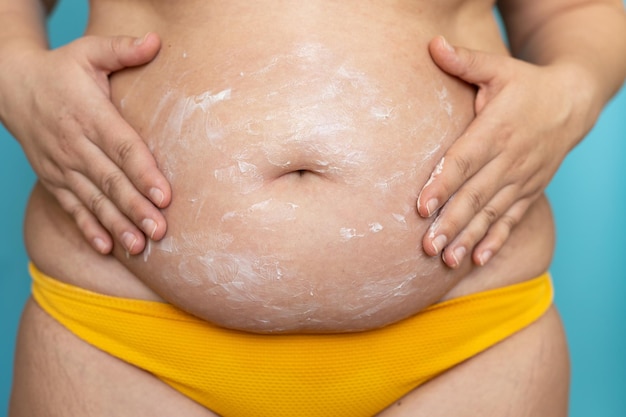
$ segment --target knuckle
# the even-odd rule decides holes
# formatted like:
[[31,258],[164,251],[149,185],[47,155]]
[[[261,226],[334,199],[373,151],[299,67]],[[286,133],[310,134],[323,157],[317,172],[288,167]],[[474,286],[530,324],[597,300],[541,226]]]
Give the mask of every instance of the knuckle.
[[84,208],[79,208],[75,216],[74,215],[75,222],[77,226],[85,236],[88,236],[92,218],[87,212]]
[[528,167],[529,163],[528,158],[517,158],[510,156],[506,159],[507,166],[509,167],[509,175],[515,180],[519,180],[520,177],[523,176],[526,171],[529,171]]
[[156,170],[151,165],[147,164],[138,164],[141,168],[141,170],[127,173],[128,177],[130,181],[140,193],[147,193],[150,188],[155,184],[154,180],[157,175],[155,172]]
[[115,159],[117,165],[121,167],[125,166],[133,155],[135,149],[135,145],[134,141],[130,140],[123,140],[116,144],[113,150],[113,156]]
[[107,200],[107,197],[102,193],[97,193],[90,198],[89,201],[88,206],[89,204],[89,210],[93,213],[97,213],[101,212],[104,205]]
[[499,213],[497,209],[494,207],[490,205],[486,205],[483,209],[483,214],[485,217],[487,223],[490,224],[494,223],[499,217]]
[[78,223],[83,216],[84,207],[81,204],[77,203],[68,203],[64,200],[59,199],[60,202],[65,211],[69,213],[71,216]]
[[496,228],[492,228],[489,233],[491,241],[491,245],[492,249],[496,249],[498,250],[503,247],[510,235],[512,228],[511,224],[500,223],[500,227]]
[[463,155],[456,154],[452,156],[452,161],[457,172],[464,178],[468,178],[472,171],[472,166],[471,162],[467,157]]
[[86,207],[79,203],[76,203],[65,207],[65,209],[70,215],[73,219],[79,229],[84,233],[90,227],[92,217],[86,208]]
[[102,191],[107,195],[113,195],[120,189],[124,179],[123,173],[116,171],[107,174],[103,176],[101,187]]
[[123,38],[118,36],[114,36],[114,37],[109,38],[109,47],[111,52],[116,56],[118,55],[123,46]]
[[49,186],[57,186],[63,183],[63,179],[68,175],[63,171],[60,166],[56,164],[52,161],[47,159],[42,159],[38,164],[38,169],[36,169],[38,175],[43,183]]
[[70,122],[65,119],[60,118],[58,119],[60,130],[57,136],[57,141],[56,145],[61,155],[65,155],[72,156],[76,145],[74,141],[69,137],[71,131],[73,127],[72,122]]
[[478,219],[471,222],[466,229],[462,232],[460,236],[460,240],[462,244],[469,248],[473,247],[485,237],[488,232],[489,226]]
[[503,226],[509,231],[513,229],[517,224],[518,223],[518,219],[510,214],[506,214],[501,217],[500,221]]
[[464,199],[465,197],[466,202],[475,214],[479,212],[483,206],[484,202],[484,198],[481,192],[475,189],[469,188],[465,191]]
[[478,55],[467,50],[463,50],[464,57],[465,63],[466,72],[468,72],[468,73],[473,71],[480,66]]

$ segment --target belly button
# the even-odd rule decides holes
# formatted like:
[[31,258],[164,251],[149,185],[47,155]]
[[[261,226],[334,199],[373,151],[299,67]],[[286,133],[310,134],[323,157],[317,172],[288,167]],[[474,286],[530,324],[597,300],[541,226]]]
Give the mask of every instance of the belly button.
[[306,175],[311,174],[315,174],[314,172],[306,169],[298,169],[300,170],[295,170],[284,173],[283,176],[296,177],[303,177]]
[[321,176],[322,175],[318,172],[308,169],[296,169],[298,170],[293,170],[286,172],[279,177],[285,178],[298,179],[302,179],[306,178],[311,179],[311,175],[317,176]]

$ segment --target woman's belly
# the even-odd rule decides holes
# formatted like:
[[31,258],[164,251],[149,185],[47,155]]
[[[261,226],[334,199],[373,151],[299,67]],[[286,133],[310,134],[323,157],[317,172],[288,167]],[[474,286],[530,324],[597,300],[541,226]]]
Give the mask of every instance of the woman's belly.
[[[438,259],[425,256],[420,243],[431,222],[416,215],[416,195],[445,151],[473,117],[473,89],[443,74],[432,62],[425,47],[437,28],[385,11],[383,19],[372,13],[352,14],[343,27],[330,24],[342,21],[332,9],[309,16],[304,26],[288,16],[227,6],[208,15],[201,28],[179,32],[179,26],[147,27],[163,36],[163,49],[156,60],[144,68],[118,73],[112,80],[112,97],[126,119],[142,134],[172,184],[173,200],[165,212],[169,229],[163,241],[150,243],[143,255],[129,258],[117,247],[114,256],[143,284],[170,302],[202,318],[227,327],[259,332],[318,332],[355,331],[378,327],[407,317],[442,298],[469,272],[469,266],[453,272]],[[100,33],[105,24],[92,19],[90,32]]]

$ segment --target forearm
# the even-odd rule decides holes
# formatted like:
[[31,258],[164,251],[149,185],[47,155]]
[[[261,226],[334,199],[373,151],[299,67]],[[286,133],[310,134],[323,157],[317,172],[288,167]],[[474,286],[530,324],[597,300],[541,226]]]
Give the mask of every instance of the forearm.
[[38,49],[47,48],[48,44],[45,25],[45,21],[46,15],[53,5],[52,1],[44,3],[40,0],[0,0],[0,67],[8,60],[10,60],[15,56],[12,54],[33,49]]
[[6,123],[11,104],[11,98],[16,96],[9,93],[16,88],[24,88],[23,81],[16,81],[15,76],[30,70],[33,64],[22,59],[34,51],[45,51],[48,47],[48,43],[45,23],[46,15],[51,9],[53,2],[43,2],[39,0],[0,0],[0,89],[3,93],[0,97],[0,122]]
[[587,94],[591,113],[597,114],[621,86],[626,76],[626,17],[621,0],[501,0],[499,6],[507,28],[512,53],[517,57],[539,65],[564,65],[570,68],[574,84]]

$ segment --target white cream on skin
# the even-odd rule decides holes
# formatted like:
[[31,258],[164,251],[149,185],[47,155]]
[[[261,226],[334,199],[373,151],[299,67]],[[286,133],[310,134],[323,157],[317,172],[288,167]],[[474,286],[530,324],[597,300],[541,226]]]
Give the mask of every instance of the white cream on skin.
[[[149,245],[143,260],[155,257],[168,260],[162,274],[170,287],[187,286],[201,299],[221,299],[221,308],[232,313],[220,315],[220,321],[234,328],[245,328],[252,321],[266,331],[285,331],[320,322],[357,329],[362,319],[397,309],[400,304],[428,290],[421,282],[441,268],[440,263],[429,261],[417,246],[402,254],[385,253],[385,249],[415,233],[415,208],[403,194],[429,163],[440,154],[441,141],[422,134],[434,124],[447,124],[454,111],[445,88],[433,88],[432,97],[444,110],[424,110],[425,105],[411,99],[398,103],[375,79],[345,60],[338,60],[332,51],[318,43],[294,44],[290,52],[262,59],[242,70],[233,68],[222,73],[223,82],[199,87],[199,91],[166,88],[149,127],[152,133],[149,144],[175,190],[185,190],[184,198],[172,201],[178,210],[189,210],[199,231],[178,228],[174,219],[165,239]],[[371,193],[371,207],[354,208],[356,219],[346,210],[344,223],[320,216],[310,227],[313,239],[322,234],[326,246],[303,256],[319,257],[319,269],[343,278],[309,279],[311,272],[300,264],[301,251],[291,249],[300,242],[286,242],[280,237],[310,221],[316,202],[303,192],[309,186],[324,201],[335,195],[349,203],[349,193]],[[386,132],[411,138],[421,145],[414,158],[402,160],[400,168],[393,165],[398,156],[404,157],[406,145],[389,141],[382,147]],[[275,174],[292,171],[309,171],[317,176],[296,182],[283,194],[272,194],[279,183]],[[375,247],[380,260],[358,258],[359,251],[369,253],[367,244]],[[335,255],[347,257],[344,267],[322,265]],[[195,188],[186,183],[188,176],[196,180],[201,171],[204,183]],[[255,317],[235,313],[252,308],[259,312]],[[414,123],[406,126],[406,114],[418,114]],[[443,169],[442,159],[429,181]],[[217,201],[212,193],[229,196]],[[290,69],[290,78],[277,76]],[[310,237],[306,235],[297,236],[302,243]],[[350,293],[350,302],[345,302],[346,288]]]

